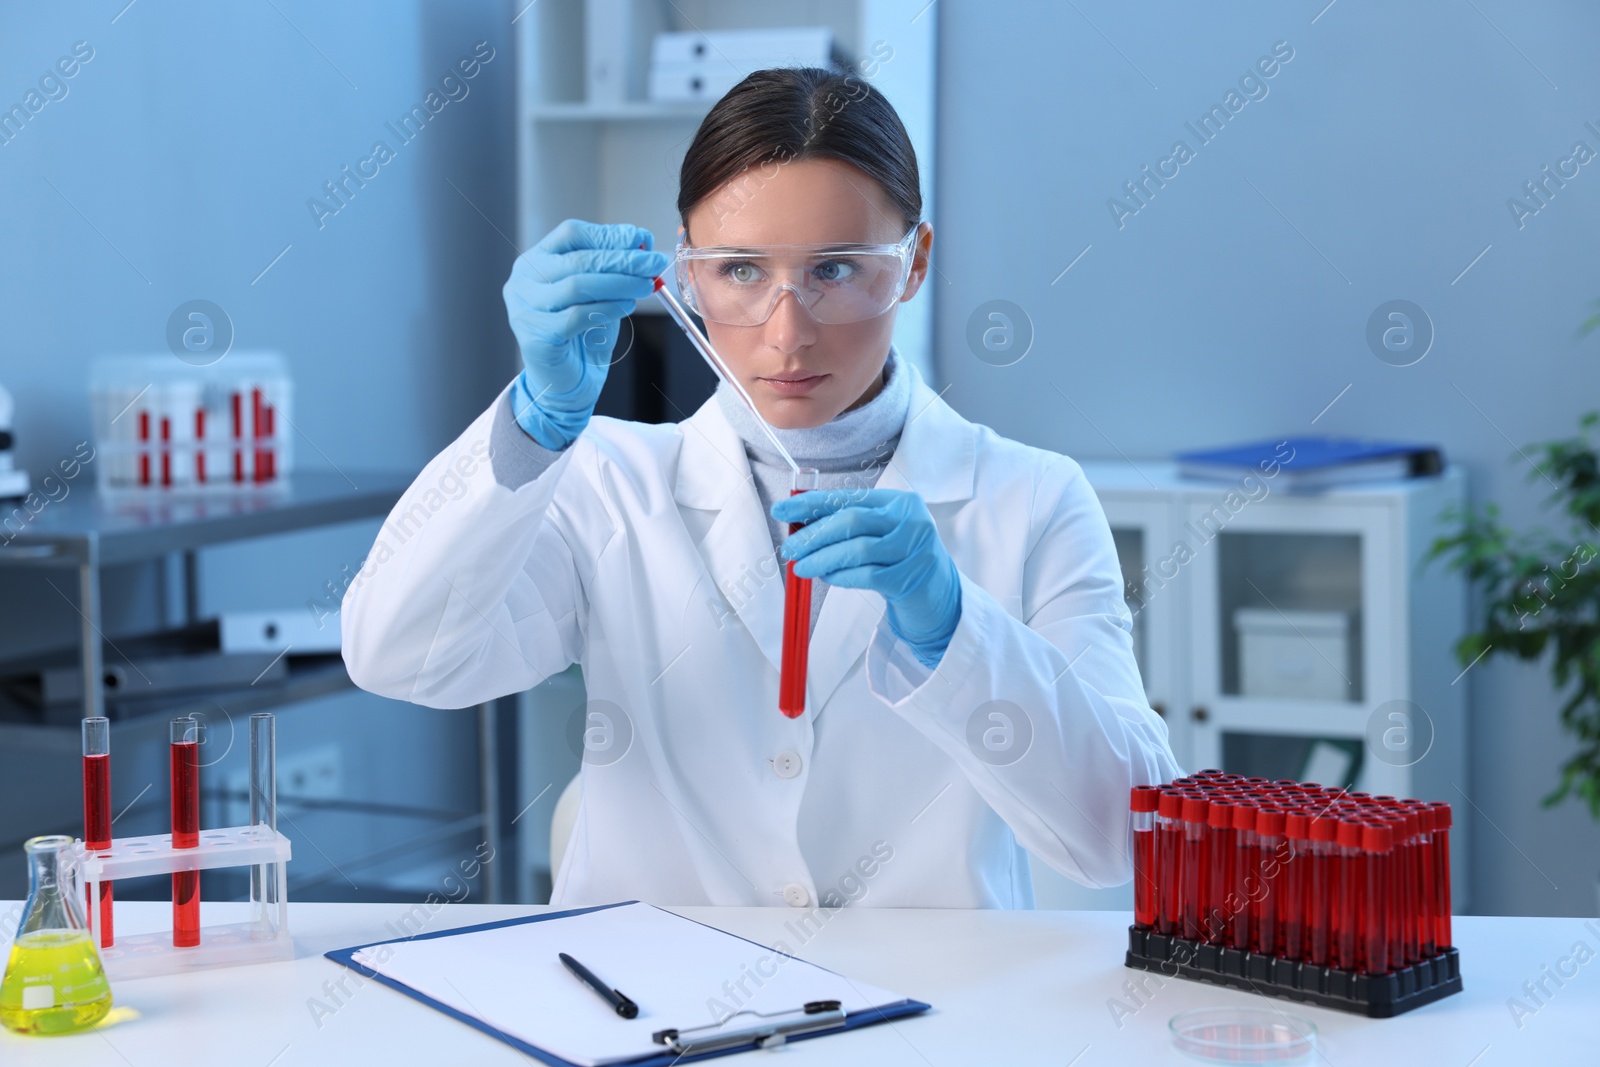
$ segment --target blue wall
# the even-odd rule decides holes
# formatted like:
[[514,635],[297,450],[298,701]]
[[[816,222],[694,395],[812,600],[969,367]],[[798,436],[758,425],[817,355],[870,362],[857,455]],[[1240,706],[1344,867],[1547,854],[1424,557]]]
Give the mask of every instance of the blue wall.
[[[235,349],[274,348],[286,354],[295,382],[296,461],[302,469],[338,467],[360,482],[362,469],[417,469],[491,400],[517,359],[498,291],[516,254],[504,234],[515,234],[511,13],[503,2],[137,2],[0,7],[0,107],[18,103],[82,40],[93,56],[69,79],[45,82],[52,99],[0,145],[0,379],[18,399],[18,458],[39,473],[89,435],[86,364],[95,353],[164,350],[165,321],[178,304],[199,297],[223,306],[236,328]],[[473,715],[433,712],[354,693],[287,710],[280,723],[280,760],[332,740],[343,747],[346,793],[354,798],[476,809]],[[377,529],[376,521],[206,552],[204,559],[205,610],[302,606],[364,557]],[[0,570],[0,647],[7,656],[73,639],[77,617],[40,575]],[[420,828],[414,820],[305,817],[296,868],[301,876]],[[158,623],[162,580],[156,567],[135,567],[108,573],[105,600],[111,636]],[[481,43],[493,56],[406,145],[388,130]],[[320,227],[306,204],[347,164],[355,168],[381,138],[395,154]],[[29,754],[0,752],[0,777],[36,800],[57,780],[72,784],[70,759],[48,755],[50,773],[10,774]],[[131,755],[115,791],[119,808],[138,792],[148,771]],[[8,843],[40,828],[9,804],[0,835]]]
[[[1595,406],[1600,337],[1574,338],[1600,288],[1593,265],[1600,238],[1600,161],[1590,162],[1520,228],[1505,203],[1583,140],[1600,152],[1600,84],[1592,49],[1600,34],[1600,6],[1576,2],[1291,2],[1118,4],[1107,0],[941,4],[936,327],[939,371],[958,410],[1007,434],[1083,458],[1161,457],[1183,448],[1308,431],[1435,440],[1470,472],[1471,493],[1530,523],[1544,494],[1512,447],[1573,433],[1579,414]],[[1486,661],[1470,671],[1469,801],[1450,797],[1473,824],[1473,911],[1595,915],[1600,830],[1579,805],[1539,808],[1572,744],[1557,727],[1557,700],[1540,668]],[[1411,367],[1382,363],[1365,344],[1366,319],[1379,304],[1400,297],[1423,307],[1437,331],[1431,352]],[[1032,351],[1016,365],[996,368],[975,357],[964,341],[969,315],[991,298],[1019,304],[1035,329]],[[1204,146],[1183,124],[1196,120],[1281,40],[1294,55]],[[1106,203],[1182,138],[1198,150],[1120,229]]]

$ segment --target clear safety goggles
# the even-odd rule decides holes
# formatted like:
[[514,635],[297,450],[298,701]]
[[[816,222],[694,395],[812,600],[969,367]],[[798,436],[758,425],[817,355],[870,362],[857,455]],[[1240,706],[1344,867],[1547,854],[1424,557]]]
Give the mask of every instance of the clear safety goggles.
[[843,324],[866,320],[886,313],[904,293],[912,266],[918,223],[896,244],[843,244],[689,247],[680,242],[675,253],[676,281],[685,303],[705,320],[733,326],[752,326],[767,322],[783,293],[789,291],[819,324]]

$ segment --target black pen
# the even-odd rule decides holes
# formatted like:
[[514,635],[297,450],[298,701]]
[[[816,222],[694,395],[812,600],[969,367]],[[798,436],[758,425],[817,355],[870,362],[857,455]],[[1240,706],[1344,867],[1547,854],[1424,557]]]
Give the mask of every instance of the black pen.
[[563,952],[558,954],[561,961],[578,979],[607,1001],[620,1017],[633,1020],[638,1014],[638,1005],[619,991],[605,985],[598,976],[570,955]]

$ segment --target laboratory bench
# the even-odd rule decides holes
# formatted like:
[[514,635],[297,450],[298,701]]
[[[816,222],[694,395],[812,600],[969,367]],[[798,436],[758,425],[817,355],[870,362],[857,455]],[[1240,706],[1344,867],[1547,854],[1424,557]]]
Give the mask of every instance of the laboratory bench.
[[[1591,1062],[1600,1007],[1600,919],[1458,916],[1454,927],[1465,991],[1392,1019],[1377,1020],[1128,969],[1123,966],[1130,912],[846,909],[835,912],[772,908],[673,907],[672,911],[769,945],[782,941],[796,956],[933,1005],[929,1012],[843,1033],[801,1040],[779,1051],[740,1054],[749,1057],[782,1056],[784,1064],[966,1066],[983,1064],[1062,1065],[1192,1063],[1173,1048],[1166,1028],[1173,1015],[1199,1007],[1270,1006],[1310,1019],[1318,1027],[1318,1051],[1307,1062],[1326,1065],[1389,1064],[1488,1067],[1503,1064]],[[116,984],[114,1016],[96,1031],[64,1037],[24,1038],[0,1031],[0,1063],[110,1065],[132,1067],[227,1063],[257,1065],[464,1063],[512,1065],[532,1062],[511,1047],[322,957],[324,951],[396,937],[402,920],[436,931],[551,910],[527,905],[334,904],[290,902],[296,959]],[[118,902],[118,933],[162,930],[170,918],[170,904]],[[206,922],[242,920],[244,905],[206,903]],[[21,914],[14,902],[0,902],[0,917]]]

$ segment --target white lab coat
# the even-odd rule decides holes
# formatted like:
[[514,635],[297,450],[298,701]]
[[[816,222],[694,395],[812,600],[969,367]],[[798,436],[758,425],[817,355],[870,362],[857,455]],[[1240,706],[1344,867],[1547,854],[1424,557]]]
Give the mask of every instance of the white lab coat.
[[713,397],[681,424],[650,425],[597,416],[546,473],[513,491],[498,483],[486,455],[495,411],[492,407],[425,468],[395,509],[342,606],[344,661],[362,689],[434,707],[457,708],[528,688],[579,661],[591,703],[580,807],[551,902],[571,906],[637,898],[661,904],[928,907],[1032,907],[1028,851],[1086,886],[1119,885],[1130,878],[1129,787],[1177,776],[1164,722],[1148,707],[1131,647],[1131,625],[1110,530],[1095,496],[1074,460],[1006,439],[959,416],[902,360],[913,379],[908,422],[878,487],[916,490],[924,499],[961,574],[962,617],[937,670],[927,671],[888,627],[878,593],[830,587],[811,640],[807,713],[791,720],[777,710],[784,586],[742,444]]

